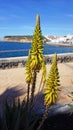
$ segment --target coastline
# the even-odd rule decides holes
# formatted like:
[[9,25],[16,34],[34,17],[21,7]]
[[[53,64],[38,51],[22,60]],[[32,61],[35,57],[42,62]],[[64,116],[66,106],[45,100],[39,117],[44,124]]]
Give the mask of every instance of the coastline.
[[31,45],[32,41],[17,41],[7,40],[9,41],[5,40],[0,40],[0,42],[6,42],[10,43],[8,42],[15,43],[24,43],[22,44],[30,43]]
[[67,43],[54,43],[50,42],[52,43],[48,42],[48,44],[46,41],[46,44],[51,46],[55,46],[68,47],[73,47],[73,44]]
[[[50,46],[57,46],[61,47],[59,46],[64,47],[73,47],[73,44],[69,43],[58,43],[46,42],[44,43],[43,41],[43,44],[46,44]],[[31,45],[32,41],[28,41],[28,40],[23,41],[11,40],[0,40],[0,42],[8,42],[17,43],[21,43],[25,44],[30,43]]]

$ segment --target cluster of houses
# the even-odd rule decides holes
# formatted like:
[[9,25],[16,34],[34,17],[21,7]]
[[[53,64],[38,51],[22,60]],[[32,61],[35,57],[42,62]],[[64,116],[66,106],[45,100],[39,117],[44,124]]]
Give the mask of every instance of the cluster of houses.
[[45,36],[47,40],[47,42],[56,43],[62,43],[69,44],[73,44],[73,35],[68,34],[67,36]]

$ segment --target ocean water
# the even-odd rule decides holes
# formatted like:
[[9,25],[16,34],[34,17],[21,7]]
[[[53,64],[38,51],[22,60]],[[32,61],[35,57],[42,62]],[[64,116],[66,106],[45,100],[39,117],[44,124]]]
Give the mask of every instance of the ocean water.
[[[30,48],[31,48],[31,44],[30,43],[26,43],[12,42],[0,42],[0,58],[16,57],[25,56],[27,56]],[[43,50],[44,54],[51,54],[58,53],[56,54],[61,53],[73,53],[73,47],[66,47],[54,46],[50,46],[46,44],[44,44],[44,52]]]

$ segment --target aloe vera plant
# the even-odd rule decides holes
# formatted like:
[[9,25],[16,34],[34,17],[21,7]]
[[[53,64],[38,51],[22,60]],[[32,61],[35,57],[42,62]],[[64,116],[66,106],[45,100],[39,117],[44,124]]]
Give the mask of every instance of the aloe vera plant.
[[[26,64],[26,81],[28,86],[27,87],[27,100],[23,100],[23,101],[21,104],[19,99],[17,105],[13,99],[13,105],[10,105],[6,102],[3,113],[2,124],[2,126],[0,126],[1,130],[33,130],[34,126],[39,119],[39,115],[38,117],[35,113],[33,113],[31,108],[33,107],[34,92],[35,92],[36,81],[37,75],[40,70],[42,70],[42,78],[41,82],[43,82],[43,88],[46,82],[46,88],[44,92],[45,95],[44,102],[46,109],[41,121],[37,129],[37,130],[41,130],[40,129],[48,115],[49,107],[55,103],[58,97],[57,93],[59,84],[59,75],[57,65],[57,55],[55,54],[54,56],[52,65],[49,76],[48,75],[47,83],[46,80],[46,68],[44,60],[43,49],[43,41],[41,32],[40,23],[40,17],[41,16],[37,15],[36,22],[36,24],[33,36],[32,42],[32,46],[29,52],[28,57]],[[31,84],[31,88],[30,90],[30,86]],[[41,83],[40,86],[41,88]]]
[[50,71],[50,75],[49,73],[48,78],[46,84],[46,88],[44,92],[45,95],[44,99],[44,103],[46,108],[43,116],[39,126],[38,126],[37,130],[41,130],[40,129],[48,115],[48,112],[51,105],[55,104],[58,97],[58,94],[57,93],[59,90],[58,86],[61,84],[59,84],[60,80],[59,82],[59,76],[57,64],[57,54],[54,54],[52,65]]
[[[40,17],[41,16],[37,15],[36,20],[36,24],[32,40],[32,45],[30,51],[30,60],[28,55],[29,68],[26,66],[27,67],[26,70],[27,73],[28,71],[28,77],[26,72],[26,76],[26,81],[32,79],[31,82],[32,80],[31,84],[32,88],[31,89],[31,98],[30,96],[31,100],[30,103],[32,107],[33,102],[35,89],[36,83],[37,74],[42,67],[43,81],[44,83],[45,81],[45,77],[46,71],[44,70],[46,70],[44,61],[43,48],[43,40],[41,31],[40,22]],[[29,71],[30,70],[32,71]]]

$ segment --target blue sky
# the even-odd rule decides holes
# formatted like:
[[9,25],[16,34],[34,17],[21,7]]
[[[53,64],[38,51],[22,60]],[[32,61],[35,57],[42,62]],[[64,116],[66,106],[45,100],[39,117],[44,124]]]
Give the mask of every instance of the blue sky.
[[36,19],[36,15],[39,14],[40,14],[41,22],[41,26],[42,34],[45,35],[62,35],[73,34],[73,0],[0,0],[0,38],[6,35],[32,35],[34,30]]

